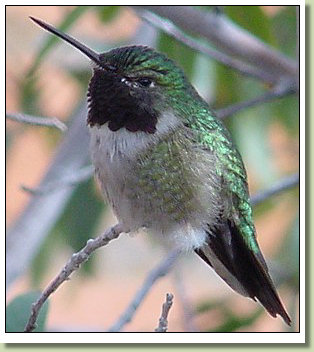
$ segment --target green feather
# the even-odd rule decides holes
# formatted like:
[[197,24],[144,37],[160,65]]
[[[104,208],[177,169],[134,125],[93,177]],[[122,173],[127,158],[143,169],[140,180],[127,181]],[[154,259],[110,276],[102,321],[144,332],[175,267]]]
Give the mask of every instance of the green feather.
[[260,252],[256,239],[252,211],[248,189],[246,171],[240,154],[232,141],[230,133],[223,124],[214,116],[206,102],[201,99],[192,88],[190,98],[193,102],[193,105],[187,97],[184,104],[176,105],[174,107],[186,120],[185,125],[191,129],[195,134],[196,142],[202,149],[207,150],[215,155],[219,161],[216,166],[216,172],[222,179],[222,183],[225,188],[226,195],[232,199],[232,217],[248,247],[256,253]]

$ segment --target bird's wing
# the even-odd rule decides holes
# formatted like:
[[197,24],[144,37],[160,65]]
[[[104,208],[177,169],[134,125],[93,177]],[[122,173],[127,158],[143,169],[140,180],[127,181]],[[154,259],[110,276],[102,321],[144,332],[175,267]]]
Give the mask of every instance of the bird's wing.
[[195,132],[198,145],[203,149],[215,155],[217,159],[216,172],[220,176],[223,195],[228,198],[231,205],[230,214],[223,213],[216,226],[208,228],[206,244],[194,251],[208,264],[236,291],[253,299],[258,299],[261,303],[272,316],[281,315],[286,323],[290,325],[291,321],[280,300],[268,271],[267,265],[256,240],[255,230],[249,196],[246,172],[240,155],[233,143],[230,135],[222,123],[211,116],[199,123],[194,121],[189,127]]
[[225,197],[230,201],[232,214],[230,214],[249,248],[258,253],[259,251],[255,236],[255,230],[253,221],[252,210],[250,203],[247,181],[247,177],[244,165],[241,157],[237,149],[233,143],[229,132],[222,123],[207,111],[205,110],[202,118],[192,119],[186,124],[194,133],[195,142],[204,150],[215,155],[217,161],[215,170],[221,181],[221,186]]

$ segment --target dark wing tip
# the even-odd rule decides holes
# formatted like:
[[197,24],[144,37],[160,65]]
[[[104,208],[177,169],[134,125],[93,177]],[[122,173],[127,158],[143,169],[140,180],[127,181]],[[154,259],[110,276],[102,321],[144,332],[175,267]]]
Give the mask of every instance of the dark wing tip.
[[[211,259],[207,254],[206,246],[210,247],[213,253],[220,262],[230,274],[240,285],[235,285],[233,280],[228,280],[214,268],[219,275],[236,291],[240,293],[248,296],[254,300],[258,300],[265,308],[271,316],[275,317],[279,314],[287,325],[291,326],[291,320],[284,307],[268,272],[267,266],[261,252],[255,253],[247,247],[247,245],[237,227],[232,221],[228,220],[216,228],[215,232],[208,232],[208,237],[207,244],[201,248],[194,251],[208,264],[212,267]],[[245,293],[242,293],[238,286],[243,288]]]
[[278,316],[277,315],[281,316],[285,323],[289,326],[291,326],[291,319],[285,309],[279,297],[272,284],[271,282],[271,287],[265,287],[264,291],[259,290],[259,291],[255,296],[259,301],[266,309],[270,315],[276,318]]
[[281,316],[285,323],[289,326],[291,326],[291,322],[292,322],[290,317],[283,306],[283,305],[280,300],[276,292],[276,297],[275,302],[273,297],[272,296],[271,305],[266,306],[265,302],[263,303],[260,301],[265,307],[270,314],[274,317],[277,317],[277,315]]
[[291,320],[281,301],[271,278],[268,272],[268,269],[264,257],[260,251],[256,253],[248,249],[246,244],[234,223],[229,221],[229,226],[232,236],[232,245],[235,257],[238,258],[236,262],[241,264],[236,268],[237,276],[251,297],[255,297],[273,317],[281,316],[286,324],[290,326],[291,324]]
[[284,312],[278,313],[283,319],[285,323],[289,326],[291,326],[291,324],[292,322],[290,317],[285,310],[282,311]]

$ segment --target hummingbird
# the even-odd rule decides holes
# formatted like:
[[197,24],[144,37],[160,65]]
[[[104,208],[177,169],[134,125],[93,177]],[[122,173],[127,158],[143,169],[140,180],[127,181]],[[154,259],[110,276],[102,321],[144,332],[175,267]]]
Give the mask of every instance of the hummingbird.
[[272,317],[280,315],[286,324],[291,325],[291,320],[280,299],[269,273],[268,268],[257,241],[249,195],[246,171],[241,157],[228,131],[193,87],[177,64],[164,55],[147,46],[128,46],[116,48],[104,53],[97,53],[67,34],[36,18],[30,17],[36,24],[64,40],[91,59],[93,72],[88,89],[88,113],[87,122],[91,137],[91,154],[96,174],[103,193],[126,232],[135,232],[143,228],[185,251],[193,251],[219,275],[234,291],[261,303]]

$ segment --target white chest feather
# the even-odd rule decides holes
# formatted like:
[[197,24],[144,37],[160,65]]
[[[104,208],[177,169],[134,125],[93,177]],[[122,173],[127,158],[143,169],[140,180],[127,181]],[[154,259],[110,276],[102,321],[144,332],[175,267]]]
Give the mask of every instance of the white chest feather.
[[[91,128],[91,153],[97,176],[100,182],[103,192],[106,196],[120,222],[131,231],[136,231],[142,227],[146,227],[157,235],[164,235],[178,246],[180,246],[185,249],[200,247],[205,241],[205,233],[201,225],[201,220],[192,224],[189,220],[177,222],[169,220],[171,219],[163,210],[162,206],[158,208],[150,198],[149,194],[142,189],[138,177],[138,157],[177,128],[180,122],[172,113],[168,113],[159,118],[157,126],[157,132],[153,134],[142,132],[130,132],[123,128],[117,131],[111,131],[106,124],[100,127],[95,126]],[[204,210],[202,216],[210,221],[210,217],[215,217],[216,214],[207,214],[208,210]],[[203,209],[209,208],[206,204]],[[200,172],[199,168],[196,172]],[[204,201],[200,198],[200,202]],[[194,214],[191,218],[195,218]]]

